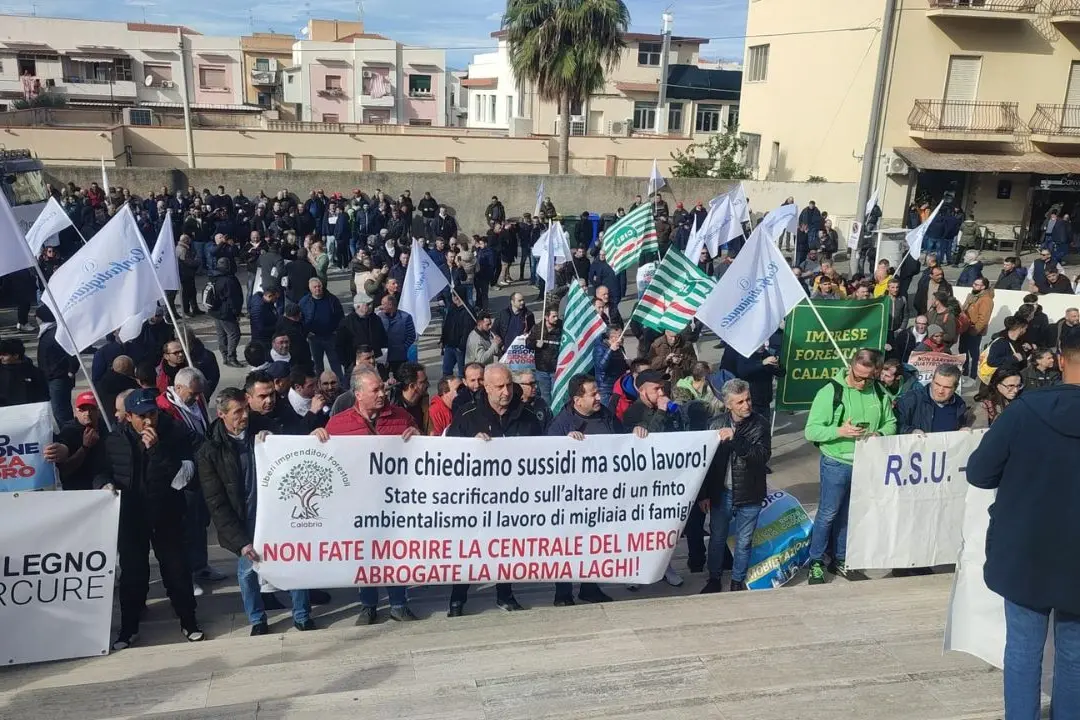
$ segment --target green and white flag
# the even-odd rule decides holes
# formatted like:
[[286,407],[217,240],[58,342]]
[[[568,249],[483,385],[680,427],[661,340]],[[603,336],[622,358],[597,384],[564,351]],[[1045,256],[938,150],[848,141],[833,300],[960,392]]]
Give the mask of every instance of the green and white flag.
[[630,212],[609,228],[605,229],[602,245],[606,261],[616,273],[627,270],[637,261],[640,254],[646,250],[658,251],[657,234],[653,218],[651,204],[643,204]]
[[600,338],[607,327],[601,317],[594,309],[591,301],[576,281],[569,286],[568,300],[562,326],[562,333],[555,380],[553,388],[551,408],[553,413],[557,413],[567,401],[569,382],[576,375],[589,372],[593,365],[593,346]]
[[658,331],[670,330],[677,333],[682,331],[692,320],[715,286],[715,281],[682,254],[673,250],[669,250],[656,270],[650,283],[635,309],[632,317],[637,317],[643,325]]

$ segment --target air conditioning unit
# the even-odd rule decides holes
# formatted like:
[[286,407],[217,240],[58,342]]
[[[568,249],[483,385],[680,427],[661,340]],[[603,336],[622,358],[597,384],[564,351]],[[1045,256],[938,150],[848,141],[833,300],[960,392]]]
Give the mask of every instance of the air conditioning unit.
[[608,135],[615,136],[629,136],[632,128],[632,121],[625,120],[623,121],[608,121]]
[[886,173],[889,175],[907,175],[910,169],[909,165],[903,158],[893,152],[886,158]]
[[144,108],[123,108],[123,119],[125,124],[135,126],[150,126],[154,124],[154,118],[153,113],[150,109]]
[[162,88],[166,88],[170,89],[175,87],[175,83],[170,80],[162,80],[160,84]]

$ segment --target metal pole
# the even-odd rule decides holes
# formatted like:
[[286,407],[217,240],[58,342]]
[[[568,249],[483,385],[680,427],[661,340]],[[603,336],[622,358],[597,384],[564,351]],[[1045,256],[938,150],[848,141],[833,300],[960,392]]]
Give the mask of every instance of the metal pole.
[[183,84],[181,92],[186,138],[188,162],[189,169],[196,169],[190,106],[188,94],[189,82],[189,76],[187,64],[187,55],[182,30],[178,27],[177,34],[181,65],[181,73]]
[[809,306],[821,325],[838,355],[838,357],[845,367],[849,367],[849,364],[845,358],[841,349],[835,339],[831,331],[824,321],[817,308],[808,296],[806,299]]
[[672,13],[666,12],[662,14],[663,26],[663,33],[662,50],[660,62],[660,76],[657,107],[656,126],[656,131],[658,135],[666,133],[668,128],[666,107],[667,101],[667,78],[669,63],[668,55],[670,50],[671,30],[673,18]]
[[[150,264],[154,279],[162,298],[176,334],[178,341],[181,345],[188,362],[193,363],[193,359],[184,337],[185,333],[181,332],[181,328],[178,322],[172,303],[169,299],[158,275],[153,263],[153,257],[144,238],[140,231],[139,239],[142,250],[145,252]],[[171,222],[171,209],[166,214],[166,222]]]
[[[857,206],[853,217],[861,218],[865,224],[865,206],[868,201],[878,162],[877,158],[879,150],[885,88],[888,79],[889,61],[893,39],[893,32],[897,10],[897,0],[886,0],[883,16],[878,59],[867,137],[862,159],[862,169],[857,199]],[[854,265],[854,259],[849,260]]]

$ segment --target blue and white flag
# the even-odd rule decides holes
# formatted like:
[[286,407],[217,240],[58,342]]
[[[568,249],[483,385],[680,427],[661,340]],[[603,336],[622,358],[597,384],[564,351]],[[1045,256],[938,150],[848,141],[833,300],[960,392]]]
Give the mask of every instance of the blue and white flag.
[[[541,246],[536,269],[537,276],[544,281],[545,292],[551,292],[556,287],[555,274],[556,260],[559,256],[559,230],[562,226],[558,223],[552,222],[535,244]],[[561,261],[565,262],[567,258],[563,257]]]
[[36,263],[35,255],[31,253],[24,234],[4,192],[0,191],[0,276],[21,270],[34,267]]
[[698,311],[696,317],[737,352],[747,357],[763,345],[793,307],[806,298],[806,293],[776,245],[777,236],[788,226],[788,215],[798,209],[793,206],[783,206],[766,217],[753,232],[745,245]]
[[73,224],[70,218],[55,198],[50,196],[48,201],[29,230],[26,234],[26,240],[31,250],[35,256],[40,254],[43,246],[57,246],[60,242],[56,236],[62,231]]
[[544,195],[544,181],[542,180],[538,188],[536,195],[535,201],[534,216],[539,216]]
[[[695,215],[689,237],[688,236],[687,245],[684,256],[696,265],[700,260],[700,255],[701,251],[706,245],[705,237],[703,233],[699,232],[697,220]],[[709,254],[713,254],[711,250]]]
[[53,297],[45,300],[55,316],[64,318],[74,337],[61,332],[56,338],[68,353],[74,355],[81,349],[93,344],[118,328],[130,317],[134,308],[145,308],[155,303],[160,294],[152,266],[130,207],[126,204],[95,236],[92,242],[85,245],[55,272],[49,282]]
[[448,280],[429,255],[420,245],[417,239],[413,237],[412,246],[400,301],[399,309],[408,313],[413,318],[416,334],[419,338],[430,323],[431,319],[430,303],[448,284]]
[[531,252],[533,257],[541,258],[546,246],[546,238],[550,232],[551,241],[554,248],[554,259],[557,265],[572,259],[572,252],[569,243],[569,237],[560,223],[553,220],[543,234],[533,245]]
[[906,235],[906,242],[909,249],[909,253],[913,259],[919,260],[922,252],[923,241],[927,230],[940,210],[944,201],[942,200],[924,222],[917,227],[908,231]]
[[[163,291],[178,291],[180,285],[171,218],[171,210],[168,210],[151,255],[152,261]],[[121,327],[119,333],[121,341],[127,342],[136,338],[141,333],[143,324],[157,312],[158,303],[154,302],[126,321]],[[163,297],[161,302],[167,302],[167,297]]]

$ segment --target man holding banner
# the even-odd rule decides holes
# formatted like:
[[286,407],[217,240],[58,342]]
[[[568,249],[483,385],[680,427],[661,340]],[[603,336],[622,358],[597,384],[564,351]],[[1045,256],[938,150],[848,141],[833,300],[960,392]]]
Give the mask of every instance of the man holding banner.
[[889,397],[875,379],[882,366],[881,354],[877,350],[863,349],[856,352],[849,366],[820,388],[814,398],[804,431],[806,440],[815,444],[820,449],[820,499],[811,537],[809,585],[825,583],[825,553],[831,549],[832,562],[828,568],[833,574],[849,577],[845,562],[849,503],[855,447],[859,438],[896,434],[897,423]]

